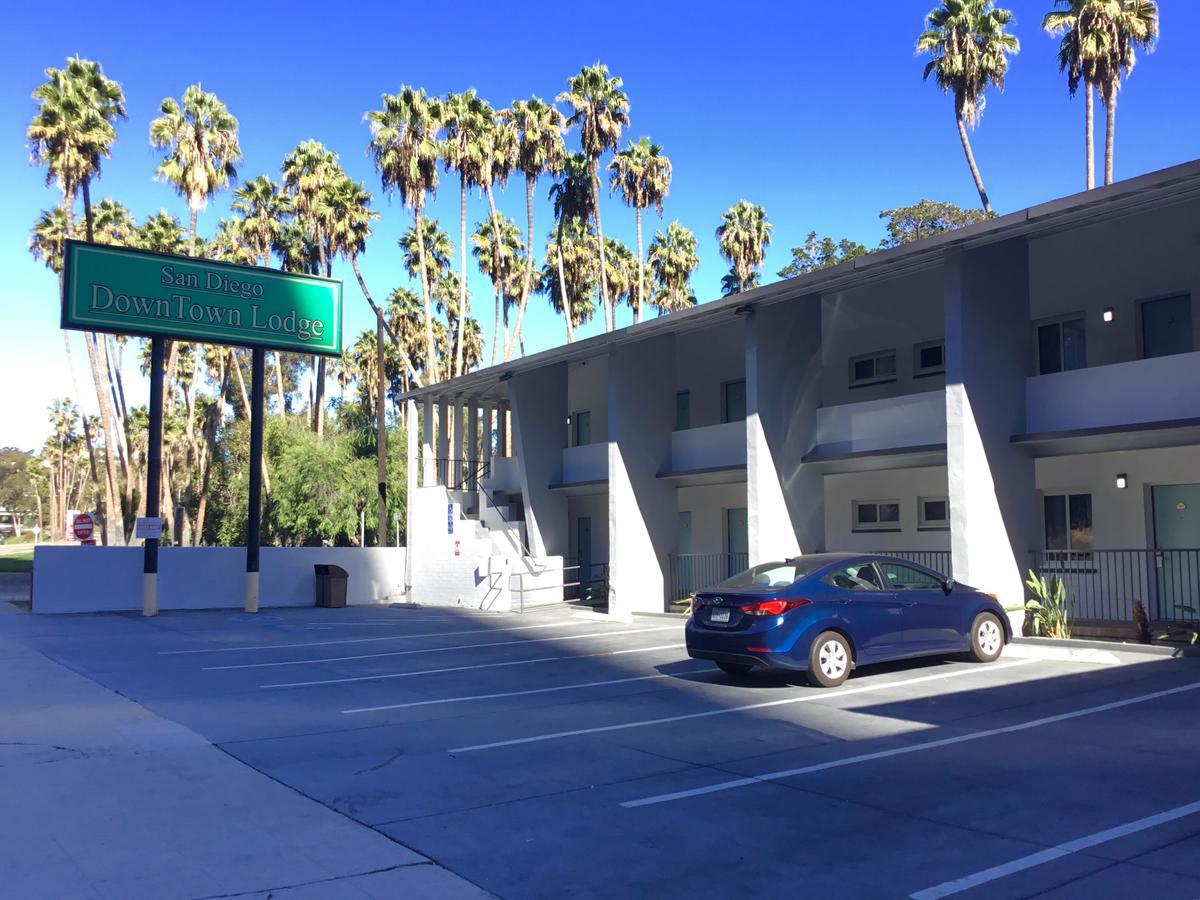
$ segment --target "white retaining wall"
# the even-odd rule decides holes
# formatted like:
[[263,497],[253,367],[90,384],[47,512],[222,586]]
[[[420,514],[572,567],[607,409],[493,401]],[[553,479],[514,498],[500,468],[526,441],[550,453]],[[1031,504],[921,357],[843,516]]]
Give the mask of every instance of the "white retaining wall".
[[[139,547],[40,546],[34,552],[33,611],[39,613],[104,612],[141,610],[143,550]],[[312,606],[315,602],[315,564],[340,565],[349,575],[347,598],[348,604],[380,604],[403,601],[405,548],[287,548],[263,547],[260,559],[260,606]],[[160,610],[241,608],[244,602],[245,548],[164,548],[159,551],[158,601]]]

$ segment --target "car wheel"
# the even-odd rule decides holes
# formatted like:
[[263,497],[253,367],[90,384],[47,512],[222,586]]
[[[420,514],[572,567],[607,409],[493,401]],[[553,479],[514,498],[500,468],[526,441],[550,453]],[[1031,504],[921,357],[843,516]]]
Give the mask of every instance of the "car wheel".
[[975,661],[986,663],[992,662],[999,658],[1004,646],[1004,629],[1000,621],[994,614],[985,612],[976,616],[972,625],[971,636],[971,648],[970,655]]
[[728,674],[733,675],[744,675],[750,672],[753,667],[749,664],[744,664],[724,662],[716,662],[719,669]]
[[847,640],[838,632],[828,631],[819,635],[811,645],[807,678],[813,685],[821,687],[835,687],[841,685],[848,677],[852,664],[852,655]]

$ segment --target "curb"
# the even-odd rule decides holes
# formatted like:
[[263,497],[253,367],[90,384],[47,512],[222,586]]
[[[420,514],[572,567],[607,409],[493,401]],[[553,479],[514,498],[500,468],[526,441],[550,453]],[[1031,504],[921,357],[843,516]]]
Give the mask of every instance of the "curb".
[[1146,644],[1126,642],[1078,639],[1060,639],[1040,637],[1029,637],[1019,636],[1012,639],[1010,643],[1021,645],[1075,649],[1088,649],[1132,653],[1162,657],[1177,657],[1200,658],[1200,646],[1183,646],[1159,644]]

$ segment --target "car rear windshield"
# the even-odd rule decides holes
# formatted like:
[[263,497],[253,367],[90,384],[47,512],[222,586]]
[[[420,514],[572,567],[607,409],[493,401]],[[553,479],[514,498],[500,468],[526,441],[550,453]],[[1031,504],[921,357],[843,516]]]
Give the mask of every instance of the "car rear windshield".
[[785,562],[781,561],[758,565],[735,575],[720,583],[718,587],[722,589],[769,588],[788,587],[817,568],[815,565],[807,566],[798,561]]

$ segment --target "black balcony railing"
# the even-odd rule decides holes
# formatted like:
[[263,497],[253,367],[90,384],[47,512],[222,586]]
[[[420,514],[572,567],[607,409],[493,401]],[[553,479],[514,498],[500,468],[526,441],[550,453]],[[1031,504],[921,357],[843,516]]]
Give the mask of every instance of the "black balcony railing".
[[490,460],[481,460],[446,458],[434,458],[433,463],[436,485],[443,486],[452,491],[478,491],[480,487],[480,480],[490,476]]
[[710,553],[706,554],[673,554],[669,555],[668,605],[689,599],[698,591],[712,587],[733,575],[743,571],[749,567],[749,553]]
[[948,550],[933,550],[911,551],[895,550],[891,551],[873,551],[874,555],[889,556],[905,560],[927,568],[947,578],[952,574],[952,553]]
[[1151,622],[1168,623],[1200,623],[1200,549],[1179,549],[1175,550],[1149,550],[1033,551],[1033,570],[1046,577],[1058,575],[1065,585],[1069,612],[1075,621],[1132,623],[1134,601],[1141,601]]

